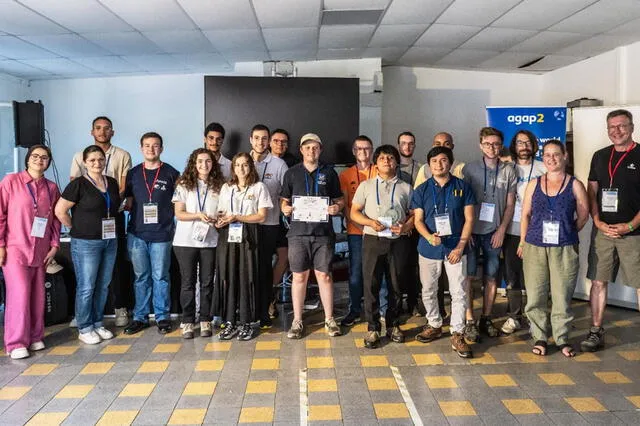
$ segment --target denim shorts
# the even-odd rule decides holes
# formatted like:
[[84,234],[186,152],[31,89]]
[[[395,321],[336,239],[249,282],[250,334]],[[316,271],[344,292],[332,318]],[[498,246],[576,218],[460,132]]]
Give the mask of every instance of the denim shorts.
[[477,266],[480,250],[482,250],[483,258],[483,267],[484,277],[491,278],[497,278],[499,271],[501,247],[496,249],[491,246],[491,239],[494,233],[494,232],[486,234],[473,234],[472,237],[474,246],[469,248],[469,251],[467,255],[467,275],[471,277],[477,277]]

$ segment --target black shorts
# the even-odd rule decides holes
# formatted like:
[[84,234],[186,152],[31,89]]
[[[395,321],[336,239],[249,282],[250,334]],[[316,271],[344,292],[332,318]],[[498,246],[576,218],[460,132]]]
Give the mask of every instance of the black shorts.
[[287,247],[288,247],[288,240],[286,235],[288,231],[288,230],[281,222],[279,231],[276,242],[276,248]]
[[334,254],[335,242],[335,238],[331,236],[295,236],[289,238],[289,246],[288,257],[291,271],[298,273],[313,269],[322,272],[327,273],[331,272],[331,265]]

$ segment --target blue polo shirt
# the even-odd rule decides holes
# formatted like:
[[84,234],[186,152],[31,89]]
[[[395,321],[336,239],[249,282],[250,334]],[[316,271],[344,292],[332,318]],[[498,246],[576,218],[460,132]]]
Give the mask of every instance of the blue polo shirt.
[[464,211],[464,206],[476,204],[475,196],[471,186],[463,180],[451,175],[450,180],[442,187],[431,177],[414,191],[411,204],[411,209],[422,209],[424,213],[424,222],[430,233],[436,232],[435,219],[436,212],[433,205],[437,205],[437,214],[448,213],[451,225],[452,235],[443,237],[441,245],[433,247],[423,236],[419,236],[418,251],[421,256],[431,259],[442,260],[458,245],[465,220]]

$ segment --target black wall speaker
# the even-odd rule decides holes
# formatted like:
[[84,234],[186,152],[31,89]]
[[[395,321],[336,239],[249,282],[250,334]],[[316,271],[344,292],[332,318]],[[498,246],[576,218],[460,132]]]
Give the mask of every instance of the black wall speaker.
[[36,102],[32,101],[21,102],[13,101],[15,135],[15,140],[16,146],[27,148],[37,144],[44,144],[45,137],[44,116],[44,106],[40,101]]

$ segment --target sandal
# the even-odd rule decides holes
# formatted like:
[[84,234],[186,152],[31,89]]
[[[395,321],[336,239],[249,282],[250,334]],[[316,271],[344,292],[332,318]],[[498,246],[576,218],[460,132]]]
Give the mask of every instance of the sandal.
[[535,342],[533,347],[532,349],[532,353],[539,356],[546,356],[547,350],[547,342],[545,341],[540,340]]
[[[562,344],[557,347],[558,349],[562,354],[563,355],[568,358],[571,358],[576,356],[576,352],[572,345],[568,344]],[[565,353],[565,349],[567,350]]]

